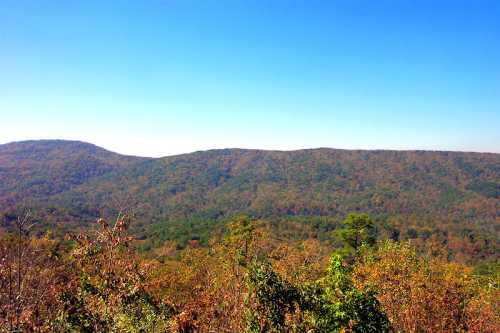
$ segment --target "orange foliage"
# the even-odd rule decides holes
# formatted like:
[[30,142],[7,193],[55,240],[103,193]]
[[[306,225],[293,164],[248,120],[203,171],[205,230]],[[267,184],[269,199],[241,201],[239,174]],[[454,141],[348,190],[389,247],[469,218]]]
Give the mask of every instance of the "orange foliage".
[[360,258],[354,270],[353,275],[354,280],[359,287],[374,287],[378,292],[378,298],[396,331],[409,332],[450,332],[461,331],[484,332],[496,332],[500,325],[498,315],[500,294],[498,290],[493,288],[482,288],[474,277],[470,268],[457,263],[450,263],[435,258],[429,259],[418,257],[413,247],[408,243],[399,243],[387,242],[373,253],[365,252]]

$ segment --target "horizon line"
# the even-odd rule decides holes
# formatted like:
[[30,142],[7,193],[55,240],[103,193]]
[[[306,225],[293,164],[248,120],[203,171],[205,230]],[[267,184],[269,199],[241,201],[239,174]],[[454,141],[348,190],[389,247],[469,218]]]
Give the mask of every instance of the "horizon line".
[[499,155],[500,152],[484,151],[451,150],[419,149],[375,148],[368,149],[356,148],[338,148],[322,146],[308,148],[288,149],[243,148],[239,147],[212,148],[195,150],[176,154],[156,156],[148,156],[122,153],[91,142],[78,139],[29,139],[25,140],[19,140],[0,143],[1,146],[34,142],[57,142],[78,143],[90,145],[107,151],[116,154],[124,156],[157,159],[180,156],[185,155],[203,152],[231,150],[257,151],[270,152],[295,152],[311,150],[333,150],[348,151],[371,152],[383,151],[390,152],[423,152],[446,153],[466,153]]

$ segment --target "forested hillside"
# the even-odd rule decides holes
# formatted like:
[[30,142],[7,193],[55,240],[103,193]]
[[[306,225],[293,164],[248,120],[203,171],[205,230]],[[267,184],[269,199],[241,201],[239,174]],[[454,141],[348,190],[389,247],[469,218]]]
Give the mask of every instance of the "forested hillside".
[[78,185],[85,183],[90,179],[147,159],[143,158],[123,156],[84,142],[53,140],[32,141],[18,142],[0,145],[0,206],[4,209],[11,205],[16,205],[24,202],[28,204],[38,199],[43,200],[55,194],[69,190]]
[[500,155],[450,152],[355,151],[320,149],[285,152],[232,149],[208,151],[162,158],[125,157],[85,143],[60,141],[17,142],[0,146],[0,207],[3,217],[0,232],[0,332],[164,332],[181,333],[214,332],[497,332],[500,325],[499,308],[500,254]]
[[4,215],[4,226],[24,208],[31,208],[44,226],[54,225],[71,228],[82,226],[100,216],[114,216],[119,211],[133,212],[137,221],[135,233],[161,242],[165,240],[186,241],[190,239],[207,240],[211,231],[221,227],[219,222],[241,213],[273,221],[277,231],[285,233],[291,222],[306,237],[328,238],[332,229],[350,212],[369,212],[389,238],[427,239],[433,237],[470,256],[489,256],[497,253],[500,223],[500,154],[415,151],[360,151],[317,149],[286,152],[232,149],[206,151],[156,159],[122,156],[85,143],[62,141],[32,141],[0,145],[0,210]]

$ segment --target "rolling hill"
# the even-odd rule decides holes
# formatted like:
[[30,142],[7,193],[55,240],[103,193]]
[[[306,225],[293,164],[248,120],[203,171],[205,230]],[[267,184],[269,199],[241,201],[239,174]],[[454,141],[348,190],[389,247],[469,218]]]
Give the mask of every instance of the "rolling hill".
[[[319,227],[329,231],[334,223],[350,212],[367,212],[409,238],[438,233],[451,234],[466,238],[486,238],[497,250],[500,227],[500,155],[486,153],[416,151],[379,151],[341,150],[324,148],[294,151],[270,151],[233,149],[213,150],[160,158],[150,158],[123,156],[83,142],[45,140],[20,142],[0,145],[0,211],[5,215],[4,226],[21,208],[30,207],[45,224],[69,228],[86,225],[100,215],[111,215],[120,210],[134,211],[138,221],[138,232],[146,233],[152,228],[168,239],[168,233],[175,234],[175,227],[196,230],[198,223],[210,229],[211,221],[220,221],[240,213],[273,220],[323,221]],[[186,229],[186,237],[194,236]]]
[[132,157],[119,155],[93,145],[81,142],[53,140],[33,141],[17,142],[0,145],[0,206],[4,209],[8,206],[47,198],[51,196],[71,189],[78,185],[82,184],[95,177],[120,169],[137,162],[147,160],[147,158]]

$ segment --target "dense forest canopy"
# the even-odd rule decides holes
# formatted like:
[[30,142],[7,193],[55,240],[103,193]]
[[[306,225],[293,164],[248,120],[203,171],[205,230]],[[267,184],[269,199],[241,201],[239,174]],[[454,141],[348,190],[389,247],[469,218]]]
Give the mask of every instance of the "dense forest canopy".
[[241,213],[271,221],[275,231],[287,237],[331,240],[331,231],[339,226],[340,221],[350,212],[365,212],[370,214],[387,237],[394,239],[430,240],[446,244],[451,257],[466,262],[498,257],[500,225],[500,155],[483,153],[412,151],[353,151],[322,148],[287,152],[233,149],[215,150],[161,158],[123,156],[86,143],[70,141],[42,140],[0,145],[0,212],[3,216],[2,226],[5,230],[26,209],[31,209],[39,230],[65,231],[85,228],[99,217],[112,217],[124,211],[134,214],[133,234],[145,240],[144,249],[160,245],[166,240],[177,241],[183,246],[193,239],[206,245],[210,237],[221,232],[226,221]]

